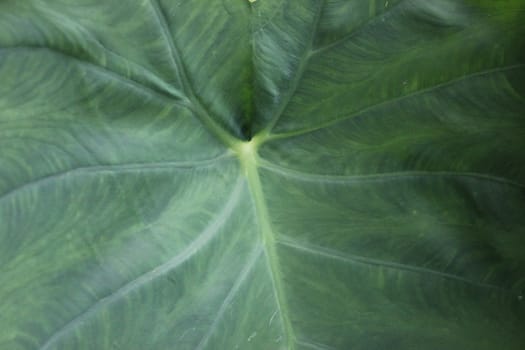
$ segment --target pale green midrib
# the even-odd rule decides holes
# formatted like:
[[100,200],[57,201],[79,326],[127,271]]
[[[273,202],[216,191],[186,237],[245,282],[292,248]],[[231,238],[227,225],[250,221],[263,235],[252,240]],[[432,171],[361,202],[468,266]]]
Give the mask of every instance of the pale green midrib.
[[455,84],[460,83],[466,80],[486,75],[504,72],[525,67],[525,63],[516,64],[496,67],[478,71],[457,77],[451,79],[431,86],[389,99],[381,101],[352,112],[350,114],[324,122],[312,127],[300,129],[267,135],[266,141],[270,141],[298,136],[322,130],[344,122],[353,118],[381,107],[388,106],[389,104],[405,100],[411,98],[443,88],[451,87]]
[[197,168],[213,166],[219,161],[230,158],[233,158],[231,152],[226,152],[214,158],[194,161],[166,161],[162,162],[128,163],[104,165],[98,165],[78,167],[38,178],[0,194],[0,203],[5,200],[20,193],[25,190],[36,186],[40,186],[46,183],[60,180],[68,176],[76,176],[93,174],[94,175],[105,173],[112,173],[110,174],[135,172],[154,171],[168,169],[192,170]]
[[329,259],[336,260],[346,263],[353,264],[359,264],[386,268],[399,271],[415,273],[423,275],[430,275],[445,279],[457,281],[480,288],[496,290],[507,293],[511,291],[503,287],[488,283],[472,280],[465,277],[424,267],[415,266],[403,263],[399,263],[395,262],[372,258],[360,255],[345,253],[313,244],[306,244],[293,239],[289,237],[283,236],[276,243],[304,253],[321,256]]
[[157,17],[160,29],[167,43],[174,64],[177,77],[181,83],[185,94],[190,102],[189,108],[195,113],[200,121],[207,129],[209,131],[226,145],[232,148],[238,143],[238,139],[233,136],[222,126],[214,120],[209,112],[195,92],[193,87],[191,84],[179,51],[169,28],[165,13],[158,0],[149,0],[150,3]]
[[158,266],[142,274],[131,281],[126,283],[110,294],[99,300],[60,328],[39,347],[39,350],[45,350],[49,349],[66,334],[87,319],[100,310],[149,282],[165,275],[190,259],[215,238],[227,220],[231,215],[241,200],[244,186],[244,182],[240,176],[236,182],[231,194],[222,210],[219,213],[194,240],[175,256]]
[[258,170],[256,149],[255,148],[245,153],[241,150],[237,152],[247,179],[249,189],[254,203],[257,219],[260,226],[260,231],[266,259],[270,274],[272,284],[287,341],[287,345],[289,350],[295,349],[295,336],[289,315],[289,312],[283,285],[283,279],[281,275],[279,259],[277,254],[276,247],[277,242],[271,225],[268,211],[260,179]]
[[260,167],[287,177],[309,182],[319,182],[337,184],[341,184],[362,183],[368,181],[379,181],[411,178],[435,177],[439,177],[443,178],[447,177],[470,178],[483,181],[488,181],[499,184],[525,189],[525,184],[506,178],[488,174],[472,172],[448,171],[420,171],[416,170],[365,174],[341,175],[337,175],[308,173],[277,165],[260,158],[258,158],[258,166]]

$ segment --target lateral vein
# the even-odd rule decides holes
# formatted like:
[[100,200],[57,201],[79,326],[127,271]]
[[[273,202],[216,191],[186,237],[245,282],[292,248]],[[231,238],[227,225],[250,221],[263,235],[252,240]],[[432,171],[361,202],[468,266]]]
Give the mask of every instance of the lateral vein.
[[351,119],[380,107],[388,106],[390,104],[421,95],[443,88],[451,87],[466,80],[491,74],[500,73],[517,69],[524,68],[525,64],[515,64],[513,65],[503,66],[479,71],[471,73],[443,82],[403,95],[399,96],[370,105],[349,114],[345,116],[324,122],[312,127],[275,134],[271,134],[266,138],[268,141],[285,138],[303,135],[325,129]]
[[98,165],[79,167],[71,169],[39,178],[12,189],[0,195],[0,202],[17,194],[26,189],[44,184],[50,182],[65,178],[67,176],[75,176],[106,173],[125,173],[178,168],[179,169],[192,169],[200,167],[206,167],[211,166],[217,162],[224,159],[230,158],[231,154],[228,152],[214,158],[197,161],[180,162],[174,161],[150,163],[134,163],[107,165]]
[[141,275],[95,303],[90,307],[63,326],[52,335],[40,348],[40,350],[48,350],[67,333],[95,314],[100,310],[119,299],[124,297],[133,291],[138,289],[147,283],[165,275],[185,262],[197,253],[213,239],[218,233],[220,229],[233,212],[240,199],[244,183],[241,177],[239,178],[226,204],[223,209],[215,219],[204,229],[202,233],[181,252],[163,264]]
[[151,5],[153,8],[158,20],[158,23],[166,40],[171,53],[171,57],[176,67],[176,74],[182,85],[185,93],[190,102],[191,108],[203,125],[215,136],[225,144],[230,147],[236,144],[237,140],[221,125],[213,119],[209,111],[202,102],[195,92],[193,87],[190,82],[185,66],[172,34],[171,34],[166,16],[158,0],[150,0]]
[[217,328],[219,323],[227,309],[237,294],[255,265],[259,258],[262,252],[262,246],[258,244],[249,256],[247,261],[244,267],[239,274],[228,294],[221,305],[210,328],[206,334],[196,348],[196,350],[202,350],[207,344],[209,340]]
[[336,184],[353,184],[367,182],[375,182],[390,181],[411,178],[422,178],[443,177],[471,178],[482,181],[487,181],[514,187],[525,189],[525,184],[520,183],[506,178],[493,175],[473,172],[437,171],[405,171],[367,174],[353,175],[333,175],[308,173],[284,167],[271,163],[266,160],[260,160],[259,166],[275,173],[283,175],[290,178],[294,178],[302,181],[327,183]]
[[351,264],[359,264],[382,267],[395,270],[404,271],[420,274],[427,274],[450,280],[454,280],[469,284],[477,287],[505,291],[507,290],[499,286],[471,280],[467,278],[449,273],[439,271],[423,267],[414,266],[406,264],[386,261],[353,254],[344,253],[327,248],[311,244],[302,243],[288,237],[279,240],[278,243],[284,246],[310,254],[322,256],[331,259]]
[[25,45],[23,46],[0,47],[0,51],[21,51],[34,51],[38,50],[42,51],[46,51],[52,54],[65,58],[94,71],[100,75],[128,86],[151,97],[155,97],[165,102],[174,103],[186,107],[188,106],[180,99],[180,93],[174,89],[168,89],[166,84],[159,84],[159,81],[156,82],[158,89],[153,88],[146,85],[107,68],[107,67],[85,60],[56,49],[50,47],[38,46],[31,46]]

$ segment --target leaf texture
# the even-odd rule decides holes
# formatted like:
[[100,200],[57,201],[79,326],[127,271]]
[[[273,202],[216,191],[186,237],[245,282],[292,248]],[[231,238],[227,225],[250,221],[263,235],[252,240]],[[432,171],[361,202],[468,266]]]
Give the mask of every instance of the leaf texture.
[[133,0],[13,1],[0,1],[0,319],[0,349],[122,349],[522,349],[525,345],[525,152],[525,4],[520,0],[300,0],[225,0],[215,1]]

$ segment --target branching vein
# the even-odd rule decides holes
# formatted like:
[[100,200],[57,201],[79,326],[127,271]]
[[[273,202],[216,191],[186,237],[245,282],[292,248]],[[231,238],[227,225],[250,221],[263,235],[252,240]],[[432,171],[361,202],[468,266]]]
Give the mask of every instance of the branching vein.
[[239,201],[244,187],[244,181],[239,177],[230,197],[222,210],[217,216],[204,230],[199,236],[177,255],[158,267],[145,273],[124,285],[109,295],[93,304],[93,305],[59,329],[40,347],[40,350],[47,350],[52,348],[61,338],[69,333],[84,322],[95,315],[106,307],[120,299],[124,298],[132,292],[160,277],[165,275],[182,264],[187,261],[209,243],[218,233],[233,212]]

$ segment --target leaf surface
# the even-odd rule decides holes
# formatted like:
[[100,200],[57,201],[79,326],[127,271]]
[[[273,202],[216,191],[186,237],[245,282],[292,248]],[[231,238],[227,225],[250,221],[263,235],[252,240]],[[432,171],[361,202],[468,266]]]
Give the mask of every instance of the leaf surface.
[[257,0],[185,1],[7,0],[0,2],[0,314],[0,348],[11,349],[449,349],[522,349],[525,345],[525,216],[525,49],[523,44],[525,4],[520,0],[443,0],[436,3],[422,0]]

